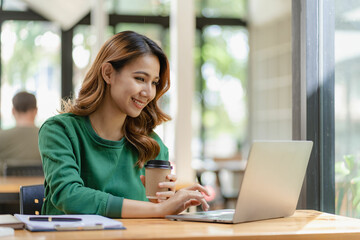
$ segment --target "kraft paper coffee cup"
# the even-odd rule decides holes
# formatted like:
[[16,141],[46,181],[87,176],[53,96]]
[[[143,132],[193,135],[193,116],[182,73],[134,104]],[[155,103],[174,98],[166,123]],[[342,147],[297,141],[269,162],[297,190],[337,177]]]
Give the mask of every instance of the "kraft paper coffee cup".
[[157,199],[156,192],[161,192],[168,191],[168,188],[159,188],[158,185],[161,182],[167,182],[171,181],[165,177],[171,173],[171,171],[172,167],[169,161],[159,160],[149,160],[145,165],[145,181],[146,197],[149,199]]

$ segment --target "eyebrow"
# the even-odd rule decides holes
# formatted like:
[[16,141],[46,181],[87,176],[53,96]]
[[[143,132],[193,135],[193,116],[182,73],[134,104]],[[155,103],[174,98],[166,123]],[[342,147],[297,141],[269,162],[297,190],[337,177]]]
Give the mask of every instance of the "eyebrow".
[[[132,72],[135,74],[142,74],[148,76],[146,77],[150,77],[150,76],[147,72],[141,71]],[[154,77],[157,79],[160,79],[160,77],[158,76]]]

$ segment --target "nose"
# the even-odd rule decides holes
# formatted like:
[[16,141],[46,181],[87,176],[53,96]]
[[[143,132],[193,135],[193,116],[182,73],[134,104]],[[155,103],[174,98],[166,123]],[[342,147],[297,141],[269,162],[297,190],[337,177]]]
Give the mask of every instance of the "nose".
[[156,92],[156,88],[154,88],[152,84],[146,84],[140,92],[140,96],[145,97],[150,99],[154,98]]
[[148,93],[144,90],[143,90],[140,92],[140,96],[145,97],[147,97]]

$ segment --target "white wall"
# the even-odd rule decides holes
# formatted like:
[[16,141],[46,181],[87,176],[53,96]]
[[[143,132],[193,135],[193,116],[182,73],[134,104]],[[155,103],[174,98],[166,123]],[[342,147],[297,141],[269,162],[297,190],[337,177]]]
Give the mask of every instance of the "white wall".
[[269,1],[263,0],[249,0],[250,11],[249,32],[250,36],[249,89],[249,140],[260,140],[271,139],[275,140],[292,139],[292,81],[291,62],[292,58],[291,43],[291,0],[285,0]]

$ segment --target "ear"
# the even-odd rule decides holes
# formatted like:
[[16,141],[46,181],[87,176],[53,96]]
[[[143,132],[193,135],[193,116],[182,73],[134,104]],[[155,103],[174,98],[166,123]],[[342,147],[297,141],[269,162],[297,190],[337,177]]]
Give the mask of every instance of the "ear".
[[111,84],[111,80],[112,74],[113,74],[115,70],[114,69],[110,63],[104,63],[101,68],[101,73],[104,80],[107,84]]
[[12,113],[15,120],[17,121],[17,120],[19,116],[19,112],[17,111],[16,110],[13,106],[12,111]]

